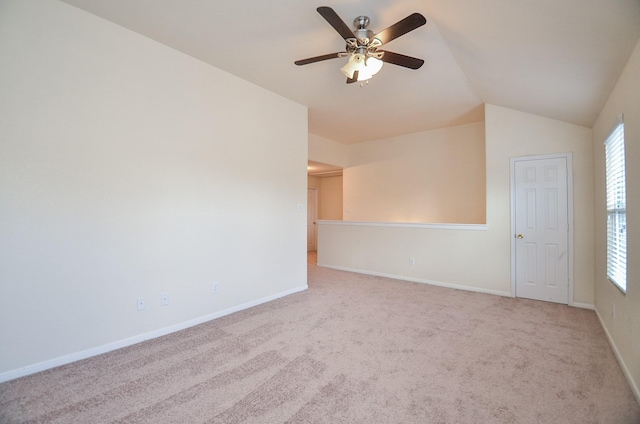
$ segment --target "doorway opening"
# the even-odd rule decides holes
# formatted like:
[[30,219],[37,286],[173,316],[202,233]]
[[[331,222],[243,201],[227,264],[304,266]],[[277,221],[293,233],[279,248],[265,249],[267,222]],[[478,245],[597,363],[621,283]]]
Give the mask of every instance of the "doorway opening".
[[307,241],[308,262],[312,260],[317,264],[317,252],[318,246],[317,241],[318,231],[317,220],[343,220],[343,168],[336,166],[312,161],[308,161],[308,199],[307,210],[308,214],[307,219]]

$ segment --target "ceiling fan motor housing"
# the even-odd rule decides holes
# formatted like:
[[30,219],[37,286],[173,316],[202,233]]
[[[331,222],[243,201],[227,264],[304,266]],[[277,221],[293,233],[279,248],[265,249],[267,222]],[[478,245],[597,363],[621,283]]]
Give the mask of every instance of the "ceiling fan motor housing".
[[353,31],[355,38],[346,40],[347,44],[346,48],[348,53],[355,54],[361,54],[367,57],[373,56],[379,58],[382,54],[382,53],[374,55],[376,49],[382,45],[382,43],[379,39],[373,38],[375,34],[367,28],[370,22],[369,16],[358,16],[353,20],[353,24],[356,29]]
[[367,28],[370,22],[370,21],[369,17],[365,16],[358,16],[353,20],[353,24],[358,30]]

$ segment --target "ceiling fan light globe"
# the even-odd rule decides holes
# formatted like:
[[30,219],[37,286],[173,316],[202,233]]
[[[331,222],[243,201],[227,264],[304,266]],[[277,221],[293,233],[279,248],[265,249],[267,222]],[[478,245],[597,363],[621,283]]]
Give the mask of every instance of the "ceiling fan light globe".
[[364,69],[363,70],[358,72],[357,79],[357,81],[364,81],[370,79],[373,75],[368,70]]
[[382,68],[384,62],[374,57],[367,57],[363,54],[354,54],[349,57],[349,59],[347,63],[341,70],[345,76],[352,80],[356,70],[358,72],[357,77],[357,81],[362,81],[370,79],[374,75]]
[[369,57],[366,61],[366,69],[372,74],[370,75],[374,75],[380,71],[384,63],[383,61],[374,57]]
[[368,57],[363,66],[358,70],[357,81],[364,81],[369,79],[378,72],[379,72],[382,67],[383,62],[382,61],[372,57]]
[[349,59],[346,65],[341,68],[341,70],[345,76],[352,80],[355,71],[360,71],[364,66],[364,61],[365,57],[361,54],[352,54]]

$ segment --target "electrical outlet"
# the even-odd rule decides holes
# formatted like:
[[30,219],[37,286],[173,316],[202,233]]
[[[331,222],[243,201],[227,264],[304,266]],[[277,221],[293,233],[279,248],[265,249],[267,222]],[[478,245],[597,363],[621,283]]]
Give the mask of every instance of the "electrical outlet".
[[414,266],[415,264],[415,258],[411,257],[410,259],[409,257],[409,265]]
[[161,306],[165,306],[169,304],[169,294],[165,292],[166,293],[161,293],[161,300],[160,304]]
[[137,310],[139,311],[144,310],[146,306],[146,302],[144,297],[139,297],[137,300]]
[[219,282],[215,281],[212,284],[212,293],[217,294],[219,290]]

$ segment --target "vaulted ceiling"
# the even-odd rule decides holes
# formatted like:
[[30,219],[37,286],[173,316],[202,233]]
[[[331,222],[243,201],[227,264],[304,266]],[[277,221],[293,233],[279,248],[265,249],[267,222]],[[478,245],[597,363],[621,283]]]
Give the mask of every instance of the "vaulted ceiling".
[[[196,0],[63,0],[69,3],[187,54],[308,107],[310,132],[341,143],[353,143],[483,120],[483,103],[489,103],[585,126],[591,127],[640,37],[640,0],[331,0],[318,3],[296,0],[243,0],[234,1]],[[349,26],[356,16],[367,15],[374,34],[416,11],[426,16],[427,24],[385,45],[384,49],[424,59],[425,65],[417,71],[388,64],[366,84],[346,84],[340,69],[347,59],[334,59],[299,67],[294,65],[295,60],[343,50],[345,42],[316,11],[316,6],[331,6]]]

